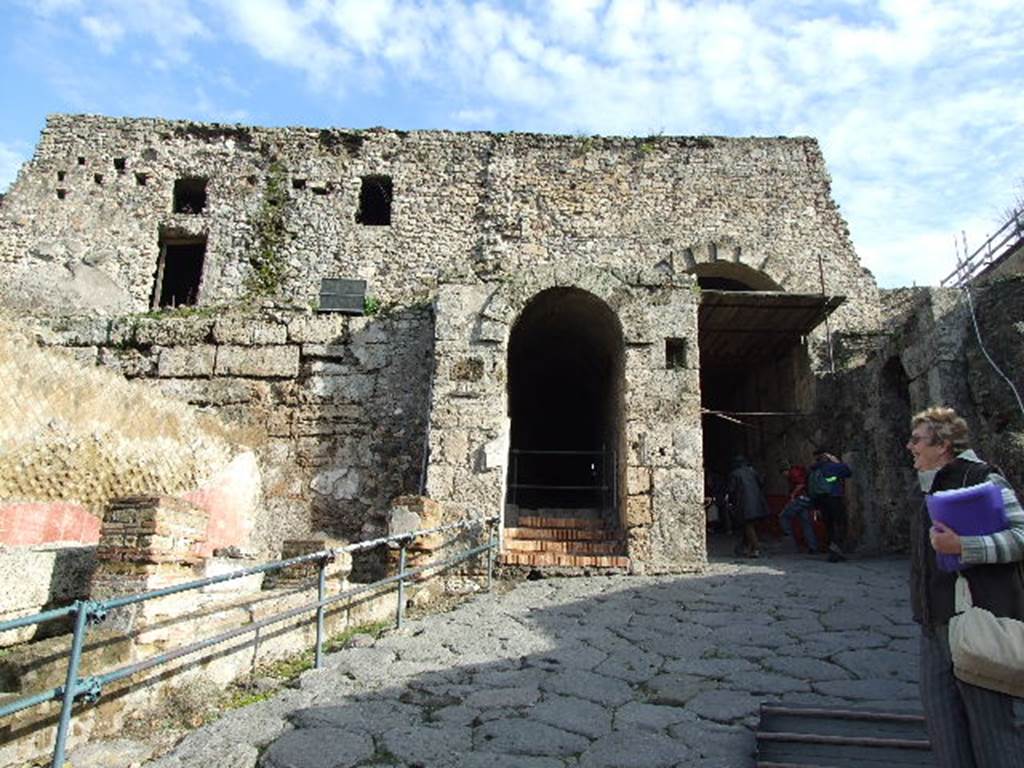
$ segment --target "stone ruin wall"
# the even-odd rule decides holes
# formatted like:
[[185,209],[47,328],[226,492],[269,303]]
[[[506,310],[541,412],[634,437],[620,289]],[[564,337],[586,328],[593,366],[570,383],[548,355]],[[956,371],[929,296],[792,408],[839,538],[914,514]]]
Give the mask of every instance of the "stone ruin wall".
[[130,380],[175,400],[215,414],[251,443],[262,471],[262,501],[250,535],[251,550],[267,555],[279,553],[281,541],[319,531],[352,539],[384,535],[389,504],[396,495],[419,492],[422,482],[428,379],[431,368],[432,332],[429,309],[418,308],[372,317],[318,316],[305,312],[271,312],[262,316],[77,318],[48,322],[41,337],[48,344],[73,350],[79,360],[114,368]]
[[[6,286],[4,300],[15,301],[34,275],[70,266],[95,269],[122,292],[120,303],[98,307],[106,312],[149,310],[161,228],[209,237],[200,304],[236,304],[245,293],[249,256],[257,240],[253,230],[270,174],[280,173],[289,198],[283,210],[288,234],[279,245],[286,276],[279,298],[306,307],[316,300],[321,276],[364,277],[372,294],[387,302],[407,303],[431,294],[440,279],[501,280],[520,270],[548,266],[611,269],[633,283],[642,273],[679,274],[708,261],[737,262],[763,273],[786,291],[815,293],[822,289],[817,260],[821,256],[826,293],[850,297],[835,319],[836,328],[877,326],[877,298],[873,279],[860,266],[830,192],[830,182],[816,141],[805,138],[650,137],[646,139],[471,133],[250,128],[157,120],[51,115],[33,160],[23,169],[0,209],[0,258],[18,276]],[[391,226],[363,226],[355,221],[362,175],[390,175],[394,188]],[[208,203],[201,214],[171,213],[174,180],[187,176],[208,177]]]
[[[905,551],[908,546],[909,518],[920,502],[916,476],[905,445],[912,415],[934,404],[950,405],[968,420],[972,445],[982,458],[999,466],[1019,494],[1024,488],[1024,417],[1010,388],[991,367],[978,343],[964,292],[960,289],[908,288],[882,292],[888,324],[879,335],[848,340],[869,350],[855,353],[858,362],[836,380],[831,389],[835,406],[826,427],[858,457],[862,514],[857,521],[859,538],[868,548],[886,551]],[[1020,308],[1024,306],[1024,277],[1019,274],[990,280],[970,288],[980,331],[988,352],[1019,390],[1024,379],[1024,324]]]
[[[0,289],[2,303],[49,317],[59,343],[76,347],[97,360],[240,424],[264,427],[266,520],[256,522],[266,541],[306,526],[348,536],[378,533],[389,495],[418,491],[421,482],[435,332],[430,306],[440,285],[501,285],[538,269],[571,282],[596,270],[634,292],[686,284],[695,268],[728,275],[759,273],[789,292],[821,292],[848,296],[831,321],[832,331],[876,329],[879,319],[875,282],[859,264],[831,194],[825,165],[815,140],[658,137],[640,139],[471,133],[273,129],[75,116],[50,117],[37,151],[0,206],[0,260],[11,277]],[[211,317],[153,320],[138,315],[149,309],[162,231],[207,237],[206,261],[199,300]],[[269,179],[285,188],[288,200],[279,209],[287,234],[273,245],[284,278],[270,301],[249,296],[258,222],[266,210]],[[310,315],[322,277],[362,277],[388,310],[385,316],[336,321],[347,329],[331,337],[329,317]],[[391,226],[365,226],[356,222],[361,175],[390,175],[394,188]],[[206,210],[199,214],[171,213],[174,181],[185,176],[208,177]],[[687,496],[700,496],[699,415],[686,411],[698,455],[686,474]],[[823,327],[810,336],[812,370],[825,370]],[[223,308],[254,304],[254,321],[230,320]],[[696,336],[686,320],[674,332],[689,338],[697,358]],[[459,453],[468,464],[482,447],[475,442]],[[662,318],[665,333],[672,332],[673,318]]]

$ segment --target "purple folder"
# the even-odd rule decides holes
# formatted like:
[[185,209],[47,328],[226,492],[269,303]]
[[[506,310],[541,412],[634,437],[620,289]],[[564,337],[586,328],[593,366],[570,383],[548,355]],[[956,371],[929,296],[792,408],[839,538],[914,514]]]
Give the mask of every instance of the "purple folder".
[[[926,496],[927,509],[932,522],[941,522],[961,536],[972,536],[987,535],[1006,529],[1008,522],[1002,499],[1001,489],[990,481],[977,485],[945,491],[939,491]],[[949,572],[961,570],[964,566],[959,555],[947,555],[936,553],[938,568]]]

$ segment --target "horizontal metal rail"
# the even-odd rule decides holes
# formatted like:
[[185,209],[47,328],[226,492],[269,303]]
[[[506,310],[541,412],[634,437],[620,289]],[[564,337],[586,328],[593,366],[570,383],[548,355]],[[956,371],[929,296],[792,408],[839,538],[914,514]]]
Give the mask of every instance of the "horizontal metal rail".
[[[401,624],[405,581],[433,571],[438,572],[487,552],[487,584],[490,589],[497,540],[494,529],[499,517],[493,516],[387,536],[268,563],[147,592],[99,601],[80,600],[69,606],[11,620],[0,623],[0,633],[73,616],[76,623],[68,658],[67,684],[1,704],[0,718],[58,699],[63,701],[51,766],[62,766],[73,705],[79,700],[95,701],[101,696],[103,687],[117,681],[245,635],[259,632],[263,628],[315,611],[317,626],[315,650],[315,667],[321,667],[324,629],[324,608],[369,592],[378,592],[396,582],[399,587],[397,622]],[[117,669],[87,678],[79,678],[78,671],[88,626],[102,621],[110,610],[261,573],[266,573],[308,563],[318,563],[318,599],[313,601]],[[386,545],[398,545],[401,549],[401,566],[397,574],[329,596],[325,594],[325,568],[339,554],[363,551]],[[417,538],[444,532],[485,526],[489,529],[488,543],[468,549],[444,560],[429,563],[410,569],[405,569],[405,549]],[[455,537],[444,540],[443,547],[455,541]]]
[[1019,246],[1024,245],[1024,210],[1013,211],[1009,219],[995,234],[990,237],[975,251],[961,262],[951,273],[941,280],[940,286],[953,285],[960,288],[988,266],[1014,250]]

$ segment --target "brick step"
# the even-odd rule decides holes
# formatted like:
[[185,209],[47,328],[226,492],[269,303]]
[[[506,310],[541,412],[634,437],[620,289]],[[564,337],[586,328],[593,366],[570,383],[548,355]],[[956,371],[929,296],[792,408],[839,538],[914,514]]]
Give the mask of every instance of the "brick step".
[[630,559],[626,556],[602,555],[574,555],[549,552],[535,552],[529,553],[507,552],[499,555],[499,563],[512,566],[556,567],[581,568],[585,567],[630,569]]
[[624,535],[620,529],[590,529],[518,527],[511,527],[504,530],[504,534],[507,539],[524,539],[570,541],[591,541],[621,539]]
[[564,528],[587,529],[605,529],[605,521],[599,518],[555,518],[531,516],[519,516],[517,528]]
[[553,552],[566,554],[589,555],[618,555],[625,554],[625,542],[620,540],[602,541],[564,541],[517,539],[506,543],[505,552]]

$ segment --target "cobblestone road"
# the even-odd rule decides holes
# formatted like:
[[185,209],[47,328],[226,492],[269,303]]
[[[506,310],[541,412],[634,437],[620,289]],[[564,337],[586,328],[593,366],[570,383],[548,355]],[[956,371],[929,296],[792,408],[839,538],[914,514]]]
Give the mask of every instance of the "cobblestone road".
[[733,768],[753,765],[754,730],[761,701],[917,709],[917,629],[908,619],[905,559],[868,559],[838,564],[793,555],[751,562],[715,562],[705,574],[677,577],[599,577],[548,579],[523,583],[510,591],[476,596],[452,611],[412,621],[368,647],[348,649],[328,656],[325,669],[305,673],[298,688],[230,715],[188,736],[174,752],[151,764],[152,768],[211,766],[218,768],[338,768],[380,766],[486,768],[658,768],[662,766]]

